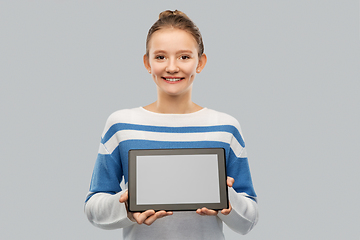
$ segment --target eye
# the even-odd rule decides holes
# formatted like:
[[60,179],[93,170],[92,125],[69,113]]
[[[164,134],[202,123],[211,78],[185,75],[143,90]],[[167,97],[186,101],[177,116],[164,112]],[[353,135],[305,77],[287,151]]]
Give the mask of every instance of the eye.
[[165,58],[165,56],[161,55],[159,55],[155,57],[155,59],[162,60],[166,59]]
[[186,55],[182,55],[180,58],[180,59],[185,60],[190,59],[190,56]]

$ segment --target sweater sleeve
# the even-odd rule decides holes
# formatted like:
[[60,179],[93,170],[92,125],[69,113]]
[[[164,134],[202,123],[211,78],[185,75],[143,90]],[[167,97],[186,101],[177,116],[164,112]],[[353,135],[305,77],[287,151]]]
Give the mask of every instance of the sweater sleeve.
[[124,203],[119,203],[120,196],[126,191],[124,190],[114,195],[106,193],[97,193],[92,196],[85,204],[85,213],[89,221],[95,226],[104,229],[111,229],[124,228],[132,225],[136,222],[131,221],[127,216],[127,211]]
[[119,202],[120,196],[127,190],[121,188],[120,183],[122,179],[122,173],[121,164],[116,160],[117,158],[113,156],[101,144],[98,156],[95,165],[90,186],[90,190],[87,196],[84,209],[88,219],[94,226],[104,229],[112,229],[128,227],[134,223],[127,216],[127,210],[125,204]]
[[246,234],[255,226],[258,220],[258,214],[257,197],[253,185],[244,141],[242,135],[240,125],[236,122],[230,149],[227,156],[227,175],[235,179],[233,186],[229,190],[229,200],[233,210],[228,215],[224,215],[219,212],[218,217],[232,230],[241,234]]
[[247,158],[241,157],[237,157],[233,156],[234,160],[230,162],[227,168],[228,172],[228,176],[233,177],[235,181],[232,187],[228,189],[229,199],[230,203],[232,207],[232,211],[228,215],[224,215],[219,212],[218,217],[230,228],[234,231],[243,234],[247,234],[256,224],[258,220],[258,214],[257,197],[254,190],[252,182]]
[[256,224],[258,220],[258,209],[256,201],[246,196],[246,194],[241,193],[237,193],[233,188],[229,188],[229,200],[232,207],[232,211],[227,215],[223,215],[219,211],[218,216],[229,228],[238,233],[243,234],[247,234]]
[[232,187],[228,189],[229,199],[230,203],[232,207],[232,211],[228,215],[224,215],[219,212],[218,217],[230,228],[234,231],[243,234],[247,234],[256,224],[258,220],[258,214],[257,197],[254,191],[250,174],[247,158],[235,158],[234,162],[233,162],[227,167],[228,171],[228,176],[233,177],[235,181]]
[[104,132],[101,141],[96,161],[94,168],[90,185],[90,189],[86,199],[84,210],[89,221],[95,226],[104,229],[112,229],[128,227],[134,223],[127,216],[127,210],[125,204],[119,202],[120,196],[126,191],[126,187],[122,184],[124,180],[120,154],[117,148],[109,150],[105,143],[110,142],[109,139],[113,139],[116,129],[109,127],[113,125],[110,117],[106,124]]

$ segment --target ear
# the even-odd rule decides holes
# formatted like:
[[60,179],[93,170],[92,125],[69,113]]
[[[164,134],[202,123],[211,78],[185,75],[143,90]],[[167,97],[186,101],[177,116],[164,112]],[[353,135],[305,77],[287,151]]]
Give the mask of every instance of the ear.
[[149,60],[147,55],[145,54],[144,53],[143,59],[144,65],[148,72],[151,73],[151,68]]
[[207,57],[205,53],[203,53],[201,57],[199,59],[198,65],[196,71],[198,73],[200,73],[203,69],[205,66],[207,61]]

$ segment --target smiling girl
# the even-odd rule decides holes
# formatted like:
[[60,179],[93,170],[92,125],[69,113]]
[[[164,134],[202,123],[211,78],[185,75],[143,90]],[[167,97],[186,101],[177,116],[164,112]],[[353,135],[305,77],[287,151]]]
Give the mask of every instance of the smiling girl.
[[[124,239],[224,239],[222,221],[237,233],[246,234],[254,227],[258,219],[256,196],[252,183],[244,142],[239,124],[236,119],[226,114],[202,107],[191,101],[192,88],[196,75],[202,71],[206,64],[207,60],[200,31],[190,19],[182,12],[169,10],[160,13],[158,21],[150,28],[146,43],[146,53],[143,58],[145,67],[151,75],[157,87],[157,100],[147,106],[116,111],[107,120],[93,174],[89,193],[86,198],[85,211],[90,222],[95,226],[106,229],[123,228]],[[132,149],[187,148],[220,148],[225,148],[229,193],[229,208],[218,211],[205,208],[199,209],[195,212],[172,212],[148,210],[144,212],[132,213],[127,210],[128,151]]]

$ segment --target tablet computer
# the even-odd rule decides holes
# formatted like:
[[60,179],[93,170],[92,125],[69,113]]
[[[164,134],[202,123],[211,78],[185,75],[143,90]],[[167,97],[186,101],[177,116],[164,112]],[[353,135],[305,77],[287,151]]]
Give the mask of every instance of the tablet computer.
[[128,171],[129,175],[128,180],[128,209],[132,212],[142,212],[151,209],[156,211],[160,210],[173,211],[192,211],[204,207],[215,210],[227,209],[229,207],[225,156],[225,150],[222,148],[192,148],[190,149],[142,149],[129,151]]

